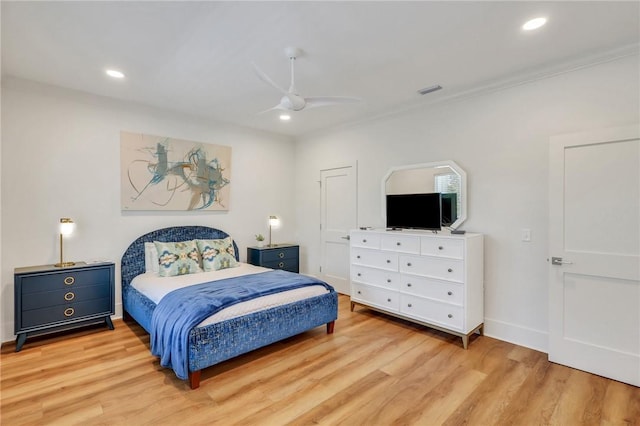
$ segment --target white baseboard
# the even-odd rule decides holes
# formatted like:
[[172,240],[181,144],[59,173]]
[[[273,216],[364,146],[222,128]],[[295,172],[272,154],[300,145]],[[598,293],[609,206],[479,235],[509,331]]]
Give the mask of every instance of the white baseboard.
[[505,341],[546,353],[548,353],[548,332],[537,330],[522,326],[497,320],[485,318],[484,325],[484,334],[490,337]]

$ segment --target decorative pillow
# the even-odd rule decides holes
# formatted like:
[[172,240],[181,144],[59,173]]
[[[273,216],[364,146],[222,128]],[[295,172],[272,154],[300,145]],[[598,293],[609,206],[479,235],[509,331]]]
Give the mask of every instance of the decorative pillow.
[[159,274],[159,259],[157,250],[155,244],[152,242],[144,242],[145,254],[145,272],[150,273]]
[[232,237],[228,237],[223,239],[205,240],[196,240],[197,246],[201,254],[203,267],[205,271],[211,271],[224,269],[238,266],[238,262],[236,260]]
[[158,254],[159,264],[159,275],[164,277],[188,274],[202,272],[200,265],[200,257],[195,240],[190,241],[176,242],[154,242]]

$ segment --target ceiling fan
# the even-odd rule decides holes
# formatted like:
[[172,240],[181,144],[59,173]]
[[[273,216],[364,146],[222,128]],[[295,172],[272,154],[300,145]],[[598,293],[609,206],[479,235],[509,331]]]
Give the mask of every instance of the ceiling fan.
[[303,53],[300,49],[292,47],[286,47],[285,52],[290,61],[291,73],[291,79],[289,89],[285,90],[276,83],[253,63],[252,64],[260,79],[273,87],[283,95],[278,104],[273,107],[260,113],[264,113],[273,110],[298,111],[318,107],[360,102],[363,100],[355,97],[331,96],[307,97],[301,96],[295,87],[294,70],[295,59]]

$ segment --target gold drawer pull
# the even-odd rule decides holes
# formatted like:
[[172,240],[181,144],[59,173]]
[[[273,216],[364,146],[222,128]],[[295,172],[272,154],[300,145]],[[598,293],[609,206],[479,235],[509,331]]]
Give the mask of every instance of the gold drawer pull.
[[283,268],[285,265],[285,263],[283,262],[281,262],[277,265],[281,268]]
[[70,308],[65,309],[64,314],[65,317],[71,317],[75,312],[74,308],[68,307]]
[[282,258],[280,259],[284,258],[285,254],[282,252],[279,253],[279,258]]
[[67,285],[73,285],[75,281],[75,277],[71,276],[69,276],[64,278],[64,284]]
[[72,292],[68,292],[64,295],[64,299],[67,301],[70,301],[74,299],[75,298],[75,294]]

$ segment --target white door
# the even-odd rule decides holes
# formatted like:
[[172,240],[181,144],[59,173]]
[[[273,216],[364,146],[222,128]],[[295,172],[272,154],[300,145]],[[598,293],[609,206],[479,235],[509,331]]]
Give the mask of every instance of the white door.
[[349,231],[356,227],[357,221],[356,165],[331,169],[321,171],[321,269],[320,274],[321,278],[333,286],[337,292],[350,295],[349,274],[349,243],[348,239]]
[[550,216],[549,255],[556,258],[555,264],[550,257],[549,302],[549,360],[640,387],[640,133],[638,125],[621,128],[604,129],[586,134],[568,135],[551,138],[550,151],[549,212]]

